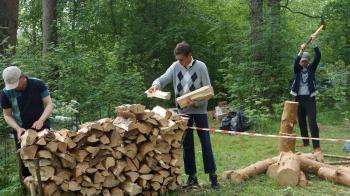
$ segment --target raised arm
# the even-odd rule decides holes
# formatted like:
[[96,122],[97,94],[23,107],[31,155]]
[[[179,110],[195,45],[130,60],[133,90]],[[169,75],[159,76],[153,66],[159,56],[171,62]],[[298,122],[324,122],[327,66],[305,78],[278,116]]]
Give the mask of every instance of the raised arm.
[[294,63],[294,72],[295,74],[299,72],[301,72],[299,71],[303,68],[300,65],[300,61],[303,53],[306,47],[306,45],[304,42],[300,47],[299,53],[298,54],[295,58]]
[[315,54],[315,56],[312,63],[310,64],[311,68],[315,71],[316,70],[321,59],[321,53],[319,48],[317,47],[319,46],[315,46],[314,48]]

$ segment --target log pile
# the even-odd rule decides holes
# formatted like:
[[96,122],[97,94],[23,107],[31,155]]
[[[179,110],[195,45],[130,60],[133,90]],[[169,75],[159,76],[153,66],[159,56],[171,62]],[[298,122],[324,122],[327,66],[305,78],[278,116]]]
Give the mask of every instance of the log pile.
[[[277,150],[280,152],[279,156],[257,162],[247,167],[236,170],[230,170],[223,172],[222,177],[225,179],[229,179],[236,184],[240,184],[245,180],[256,175],[265,173],[270,177],[276,180],[282,187],[293,186],[306,186],[308,183],[307,178],[307,174],[311,174],[316,175],[323,179],[324,179],[350,187],[350,168],[342,166],[337,167],[333,165],[323,163],[323,154],[319,152],[313,154],[309,153],[295,153],[295,138],[280,138],[280,142]],[[281,125],[279,134],[285,136],[296,136],[292,129],[296,123],[298,102],[285,101],[284,109],[281,120]]]
[[33,175],[25,179],[29,187],[37,187],[35,167],[32,159],[39,159],[41,181],[43,182],[44,195],[63,195],[67,194],[78,195],[102,195],[106,196],[125,195],[136,195],[142,193],[146,195],[154,195],[178,188],[181,183],[182,145],[182,138],[187,126],[187,119],[179,116],[172,112],[158,106],[148,111],[143,105],[135,104],[116,107],[117,116],[115,119],[107,118],[83,124],[79,130],[75,132],[64,129],[55,132],[46,130],[39,132],[28,129],[21,138],[22,142],[20,152],[21,157]]

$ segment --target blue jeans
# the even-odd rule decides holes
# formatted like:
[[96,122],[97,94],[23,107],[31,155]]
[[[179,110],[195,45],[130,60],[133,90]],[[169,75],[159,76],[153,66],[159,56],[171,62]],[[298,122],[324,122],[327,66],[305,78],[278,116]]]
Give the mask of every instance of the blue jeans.
[[[185,172],[188,175],[195,175],[196,173],[195,151],[194,146],[193,129],[187,129],[184,137],[183,146],[183,156],[184,160]],[[202,151],[202,155],[205,173],[215,173],[216,167],[214,158],[211,145],[210,136],[209,131],[197,131],[200,140]],[[190,118],[188,122],[188,126],[190,127],[194,124],[200,128],[208,128],[208,119],[207,114],[188,114]]]

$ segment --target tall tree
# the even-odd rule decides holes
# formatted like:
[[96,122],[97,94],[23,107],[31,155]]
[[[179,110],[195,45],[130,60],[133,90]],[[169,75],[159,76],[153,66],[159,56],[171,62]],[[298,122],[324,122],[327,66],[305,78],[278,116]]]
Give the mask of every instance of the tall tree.
[[48,50],[50,44],[57,44],[57,37],[56,18],[56,0],[42,0],[43,16],[42,26],[43,34],[43,54],[45,54]]
[[250,10],[250,24],[251,30],[250,37],[251,43],[252,57],[252,61],[259,62],[263,62],[264,58],[263,45],[263,0],[250,0],[249,4]]
[[271,64],[273,66],[277,66],[275,65],[281,62],[280,56],[281,52],[280,50],[281,48],[280,42],[281,44],[281,33],[280,22],[281,18],[280,13],[280,1],[282,0],[268,0],[269,20],[268,48],[269,52],[267,54],[267,63]]
[[10,46],[11,48],[12,46],[11,53],[13,54],[16,52],[15,48],[17,41],[18,18],[19,8],[19,0],[1,0],[0,3],[1,6],[0,11],[1,11],[0,18],[0,39],[1,37],[0,44],[0,54],[3,54],[5,49]]

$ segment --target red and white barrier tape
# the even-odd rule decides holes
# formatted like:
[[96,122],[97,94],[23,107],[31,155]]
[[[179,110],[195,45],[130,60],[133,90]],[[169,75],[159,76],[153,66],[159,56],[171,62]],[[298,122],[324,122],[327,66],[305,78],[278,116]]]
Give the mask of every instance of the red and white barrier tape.
[[350,142],[350,139],[340,139],[322,138],[303,137],[297,136],[292,136],[278,135],[266,134],[256,133],[242,132],[226,130],[223,130],[211,128],[205,128],[193,127],[189,127],[189,128],[198,130],[199,131],[207,131],[217,133],[229,134],[236,135],[240,135],[253,136],[262,137],[281,138],[287,138],[304,139],[308,139],[324,141],[341,142]]

